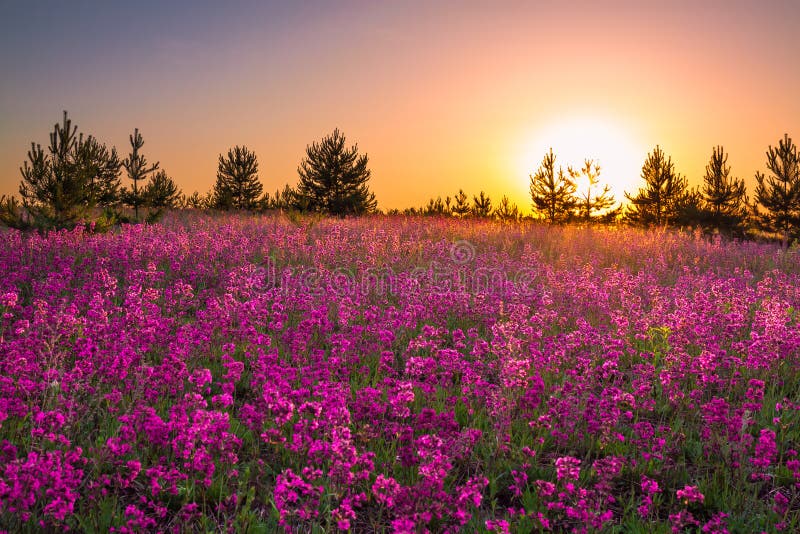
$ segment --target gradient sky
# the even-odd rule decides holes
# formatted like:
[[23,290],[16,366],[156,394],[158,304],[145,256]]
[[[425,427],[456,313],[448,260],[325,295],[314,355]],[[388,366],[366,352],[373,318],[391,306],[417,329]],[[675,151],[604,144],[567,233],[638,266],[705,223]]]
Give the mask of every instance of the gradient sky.
[[[745,178],[752,192],[754,172],[765,168],[765,151],[786,133],[800,140],[800,2],[410,2],[160,2],[0,1],[0,194],[16,193],[20,168],[32,140],[47,145],[49,132],[65,108],[80,129],[128,154],[128,136],[137,126],[145,139],[144,153],[150,161],[158,160],[186,193],[211,189],[218,155],[237,143],[246,145],[258,155],[261,180],[269,192],[297,182],[296,170],[307,144],[339,128],[369,156],[373,177],[371,184],[382,209],[420,205],[432,196],[486,190],[496,201],[503,192],[528,210],[528,175],[540,164],[542,139],[563,124],[601,124],[620,134],[637,168],[618,166],[600,178],[615,185],[636,183],[646,152],[659,143],[693,184],[700,184],[713,145],[722,144],[729,152],[734,174]],[[603,161],[618,143],[585,149]]]

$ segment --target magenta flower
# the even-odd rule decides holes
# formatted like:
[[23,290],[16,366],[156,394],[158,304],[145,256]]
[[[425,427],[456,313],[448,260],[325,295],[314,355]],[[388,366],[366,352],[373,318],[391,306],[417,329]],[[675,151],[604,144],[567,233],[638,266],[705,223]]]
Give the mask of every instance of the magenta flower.
[[692,486],[686,485],[683,489],[679,489],[676,493],[679,500],[685,504],[695,503],[695,502],[703,504],[705,498],[703,494],[698,490],[697,486]]
[[486,529],[492,532],[506,534],[510,534],[510,526],[507,520],[498,519],[500,520],[486,520],[485,525]]
[[557,475],[557,480],[578,480],[580,473],[580,468],[581,460],[573,457],[566,456],[558,458],[555,462]]

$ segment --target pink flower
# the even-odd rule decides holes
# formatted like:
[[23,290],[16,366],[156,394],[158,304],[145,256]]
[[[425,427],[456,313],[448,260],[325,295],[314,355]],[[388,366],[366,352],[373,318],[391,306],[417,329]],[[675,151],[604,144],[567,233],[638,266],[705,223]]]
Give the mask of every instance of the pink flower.
[[775,492],[773,510],[779,515],[784,516],[788,510],[789,500],[781,491]]
[[661,492],[658,482],[643,475],[642,474],[640,483],[642,490],[645,494],[653,494]]
[[17,293],[13,292],[7,292],[0,295],[0,306],[8,308],[14,307],[17,303],[18,297]]
[[497,519],[499,520],[487,520],[485,523],[486,529],[492,532],[496,532],[504,534],[509,534],[510,532],[509,528],[510,526],[507,520]]
[[543,497],[550,497],[555,493],[556,489],[555,485],[551,482],[543,480],[534,481],[539,493]]
[[195,385],[198,390],[202,389],[206,384],[210,384],[212,381],[212,375],[210,369],[197,369],[188,380]]
[[774,431],[770,429],[762,429],[755,447],[755,455],[750,458],[750,462],[757,467],[768,468],[774,461],[775,457],[777,454],[776,435]]
[[227,407],[233,405],[233,397],[227,393],[217,395],[213,396],[211,400],[213,405],[219,407]]
[[558,480],[567,479],[578,480],[580,473],[580,468],[581,460],[573,457],[566,456],[558,458],[555,462]]
[[692,486],[686,485],[683,489],[677,490],[676,494],[679,500],[681,500],[684,504],[688,504],[696,502],[700,503],[704,503],[704,496],[699,490],[696,486]]
[[387,477],[380,473],[377,477],[375,482],[372,487],[373,494],[379,503],[389,508],[395,507],[395,499],[400,491],[401,487],[392,477]]
[[701,529],[703,533],[710,534],[729,534],[726,519],[729,515],[723,512],[715,513],[710,520],[703,525]]
[[416,523],[412,520],[406,517],[402,517],[394,520],[391,522],[393,534],[416,534]]

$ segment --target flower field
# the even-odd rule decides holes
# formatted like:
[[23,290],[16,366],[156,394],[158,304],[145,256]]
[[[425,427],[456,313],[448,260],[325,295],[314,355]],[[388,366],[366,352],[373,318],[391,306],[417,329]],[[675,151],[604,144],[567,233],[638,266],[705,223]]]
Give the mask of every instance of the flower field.
[[59,232],[45,236],[0,232],[0,531],[162,532],[757,532],[800,532],[800,256],[773,245],[726,242],[664,231],[514,225],[432,218],[371,217],[347,220],[170,214],[162,224],[126,226],[114,233]]

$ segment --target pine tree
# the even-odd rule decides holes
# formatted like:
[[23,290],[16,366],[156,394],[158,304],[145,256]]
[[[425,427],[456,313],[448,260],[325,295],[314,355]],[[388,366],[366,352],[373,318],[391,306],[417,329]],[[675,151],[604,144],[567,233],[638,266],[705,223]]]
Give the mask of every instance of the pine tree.
[[471,210],[471,207],[468,200],[468,197],[461,188],[459,192],[455,195],[454,200],[455,203],[452,209],[452,213],[457,216],[462,218],[469,214]]
[[711,212],[706,209],[703,195],[699,187],[691,188],[687,188],[685,192],[677,201],[674,208],[675,214],[674,218],[669,223],[680,227],[695,228],[703,228],[708,229],[711,225]]
[[126,159],[121,163],[127,172],[129,178],[133,183],[131,189],[124,190],[122,195],[123,201],[127,205],[134,208],[136,222],[139,220],[139,207],[145,203],[145,199],[143,193],[144,185],[140,186],[140,182],[144,181],[154,172],[160,167],[158,161],[152,165],[148,166],[146,158],[139,151],[143,146],[144,142],[142,136],[135,127],[134,133],[129,136],[131,147],[131,151]]
[[372,173],[368,167],[368,158],[367,154],[359,155],[357,145],[345,148],[346,137],[336,128],[332,134],[323,138],[321,142],[314,142],[306,148],[306,156],[298,168],[300,180],[297,190],[298,196],[302,198],[310,210],[341,216],[362,214],[374,212],[377,206],[374,194],[369,190],[368,183]]
[[201,195],[198,191],[194,191],[191,195],[188,196],[183,193],[177,203],[177,205],[182,209],[204,209],[208,207],[205,197]]
[[483,218],[489,217],[492,212],[492,203],[490,197],[480,190],[479,196],[473,196],[472,215],[476,217]]
[[171,208],[176,206],[181,195],[176,184],[171,177],[168,176],[164,170],[160,170],[153,175],[143,190],[143,197],[145,205],[155,208]]
[[201,195],[198,191],[194,191],[190,196],[182,195],[178,203],[179,206],[183,209],[196,209],[201,210],[213,208],[213,203],[214,201],[213,190]]
[[20,169],[22,177],[19,190],[22,201],[21,206],[35,224],[44,227],[69,227],[88,215],[88,210],[96,205],[109,205],[116,202],[119,183],[119,173],[120,163],[115,150],[110,151],[90,135],[85,139],[68,117],[68,113],[64,111],[63,124],[55,124],[47,154],[39,144],[32,143],[28,158]]
[[253,210],[257,208],[259,199],[264,188],[258,178],[258,163],[255,153],[250,151],[244,146],[236,146],[229,150],[227,156],[219,155],[217,177],[213,192],[214,196],[214,208],[226,210],[232,209],[239,210]]
[[31,214],[25,210],[16,197],[3,195],[0,198],[0,223],[12,228],[23,230],[28,230],[34,227],[34,222],[31,217]]
[[633,223],[647,226],[652,225],[671,225],[677,221],[678,213],[678,208],[687,193],[687,180],[675,171],[671,158],[665,155],[658,145],[653,152],[649,153],[642,168],[641,178],[645,181],[645,186],[641,188],[635,197],[625,192],[626,197],[630,202],[626,215],[627,219]]
[[431,198],[426,206],[421,210],[424,215],[437,215],[441,216],[446,215],[451,215],[448,207],[445,203],[440,196],[435,199]]
[[306,211],[307,207],[301,203],[297,193],[290,185],[286,184],[281,192],[276,192],[276,206],[280,209],[285,209],[302,211]]
[[711,157],[706,167],[702,191],[703,209],[703,217],[705,225],[727,233],[740,231],[747,214],[747,198],[744,180],[738,179],[730,175],[731,168],[727,163],[728,155],[721,145],[713,148]]
[[262,200],[263,209],[270,210],[296,210],[303,211],[298,204],[296,192],[287,183],[283,189],[277,189],[273,196],[266,192]]
[[504,222],[513,222],[520,219],[520,215],[519,210],[516,204],[512,203],[505,194],[501,199],[497,207],[494,211],[494,216],[498,219]]
[[98,141],[93,136],[88,136],[86,140],[78,143],[76,156],[79,172],[84,173],[87,190],[87,202],[89,206],[111,206],[118,203],[120,198],[120,170],[121,164],[115,148],[108,150],[106,146]]
[[571,177],[560,166],[556,172],[555,165],[556,158],[551,148],[549,152],[545,155],[541,164],[536,173],[530,176],[530,193],[534,211],[541,213],[548,222],[553,223],[568,220],[571,216],[576,203],[575,193],[577,188]]
[[581,169],[577,170],[568,167],[568,171],[573,180],[576,181],[582,177],[586,180],[585,184],[586,188],[576,193],[577,200],[576,205],[578,216],[585,222],[590,222],[595,219],[596,215],[612,207],[614,203],[614,198],[611,193],[609,185],[605,184],[602,190],[597,189],[599,184],[600,166],[592,160],[586,159]]
[[[770,145],[766,153],[767,159],[767,167],[772,175],[766,176],[761,172],[756,173],[757,186],[755,192],[756,203],[754,213],[756,220],[763,230],[780,234],[784,245],[788,244],[789,237],[798,235],[800,227],[800,160],[798,156],[797,147],[786,133],[776,149]],[[758,205],[762,206],[764,211],[758,210]]]

